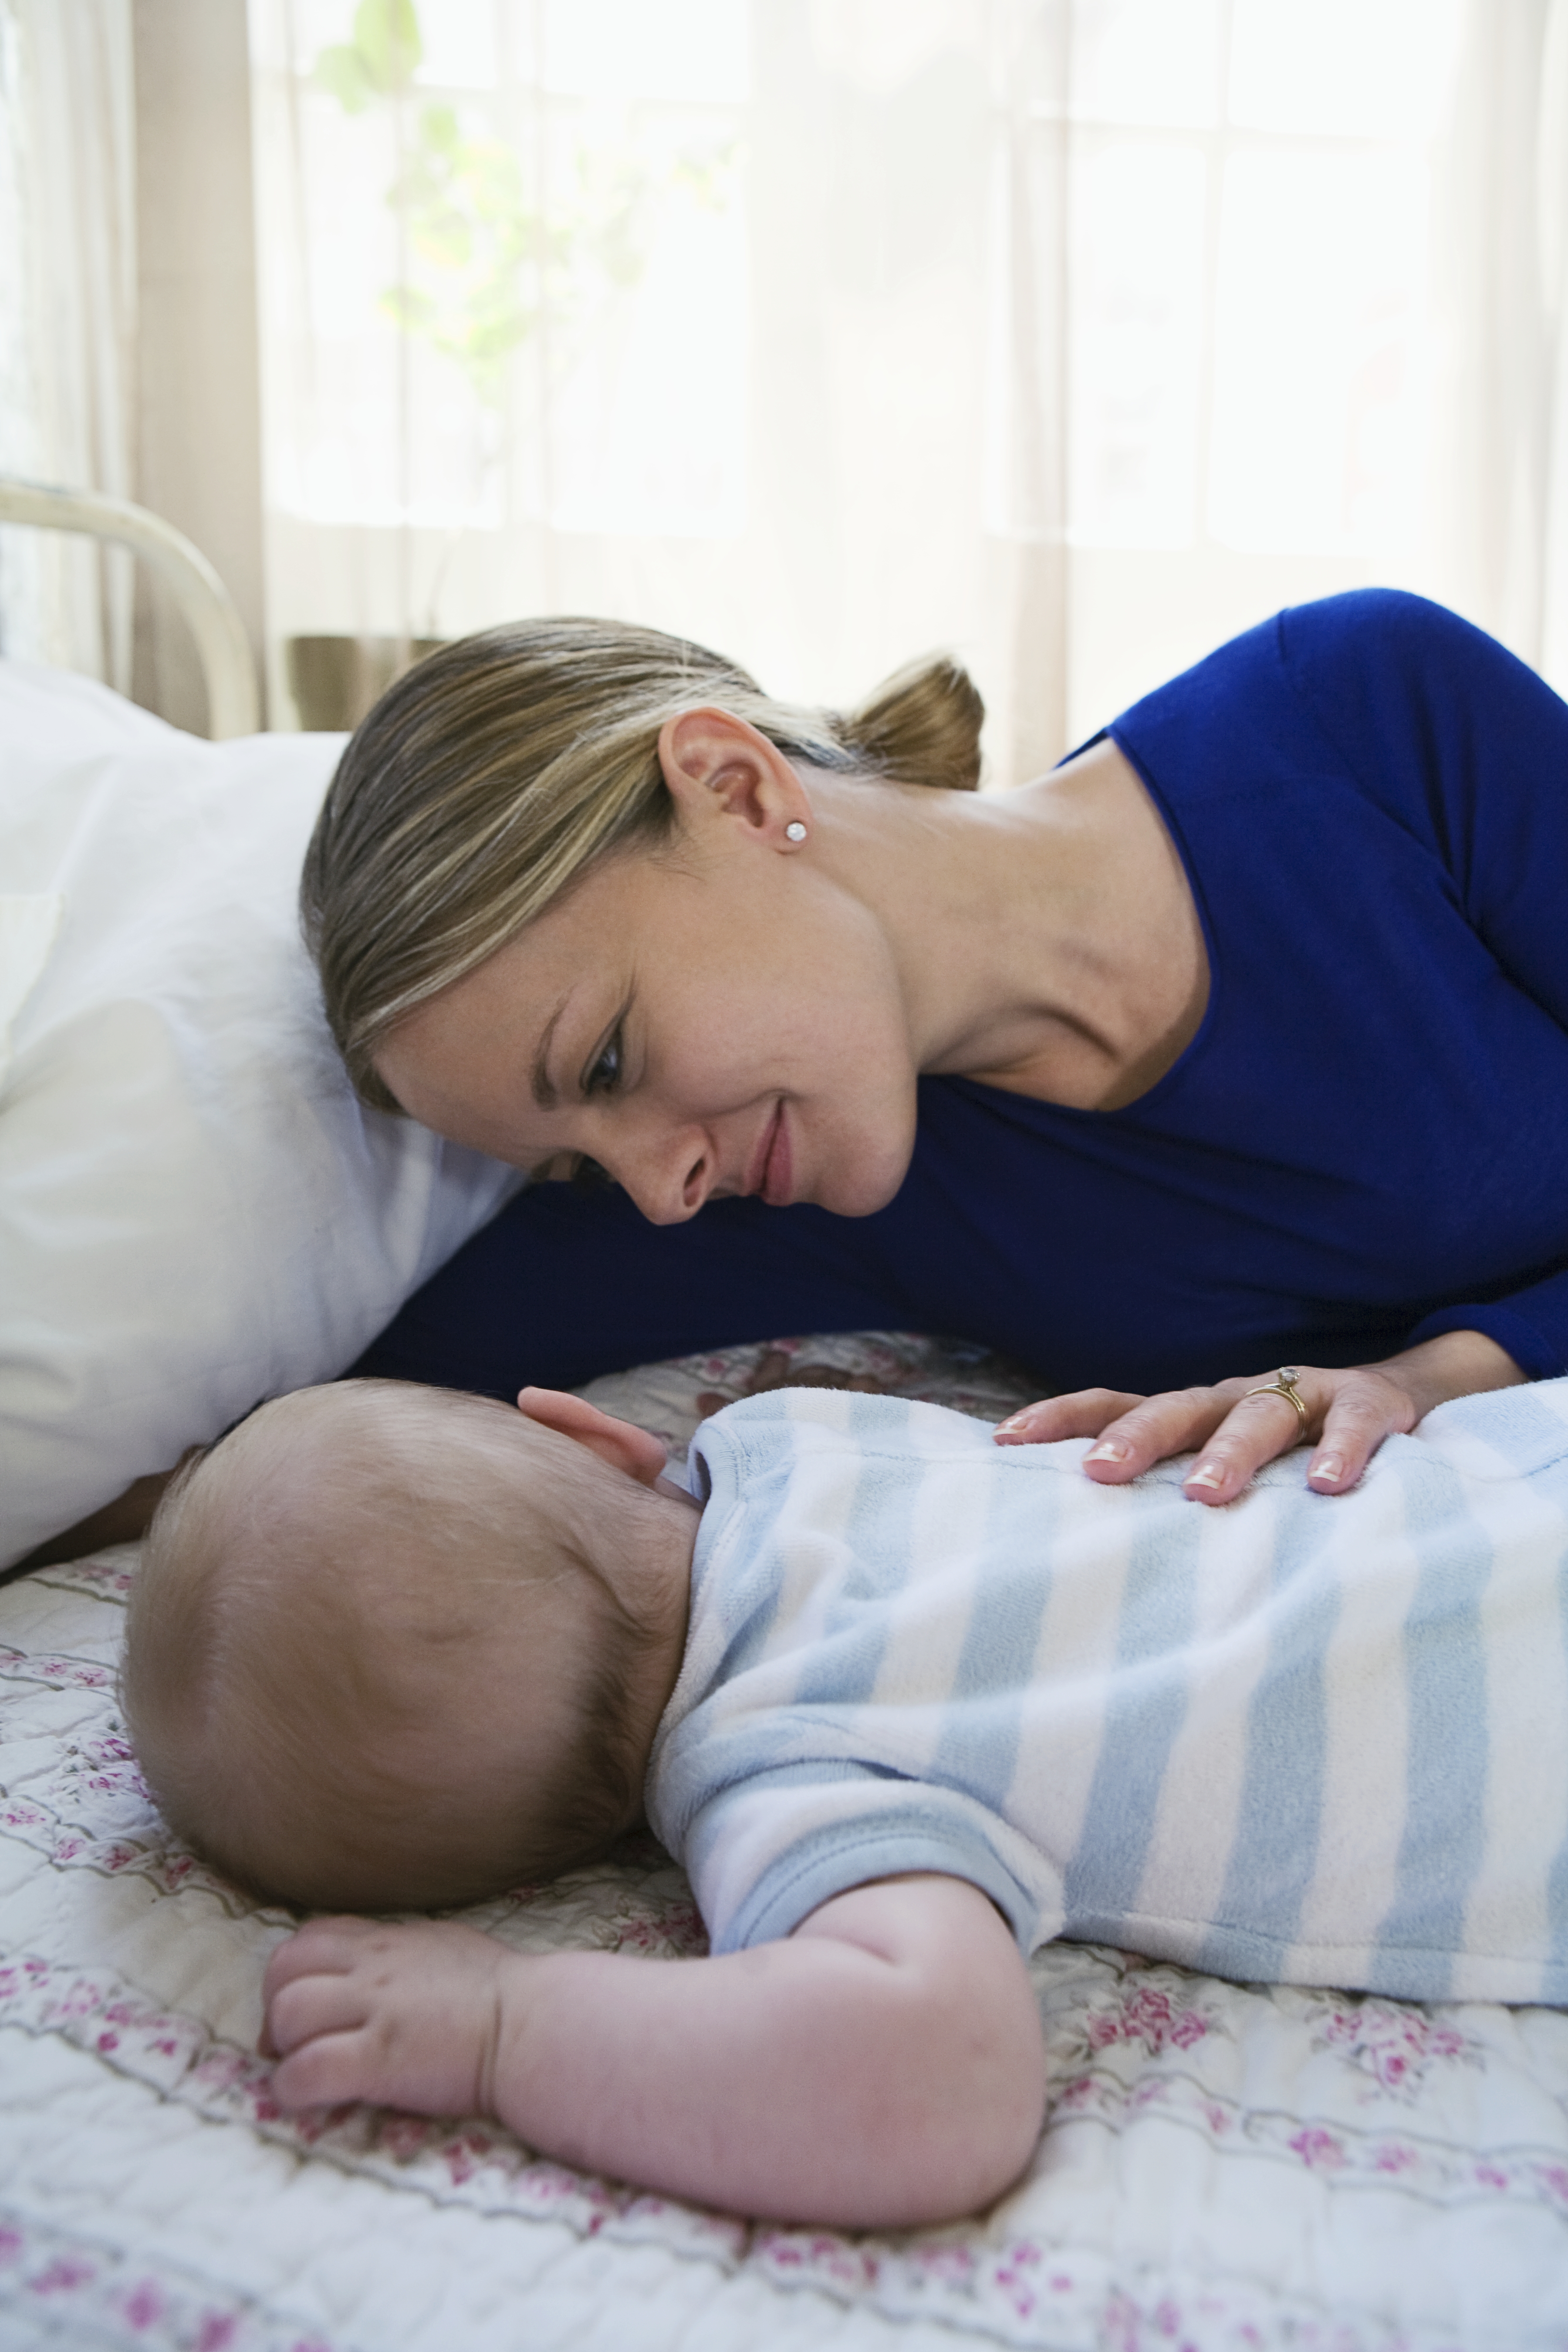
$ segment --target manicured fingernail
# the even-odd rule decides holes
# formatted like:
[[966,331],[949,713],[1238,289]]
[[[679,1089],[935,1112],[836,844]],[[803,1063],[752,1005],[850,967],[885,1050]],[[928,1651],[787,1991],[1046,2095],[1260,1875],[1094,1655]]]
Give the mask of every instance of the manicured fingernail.
[[1218,1488],[1226,1483],[1226,1470],[1221,1466],[1211,1462],[1202,1465],[1190,1474],[1184,1482],[1186,1486],[1211,1488]]
[[1103,1441],[1090,1450],[1085,1458],[1089,1461],[1121,1461],[1127,1458],[1131,1450],[1126,1443],[1119,1441]]
[[1026,1412],[1020,1412],[1008,1416],[998,1424],[996,1434],[1009,1433],[1021,1429],[1026,1425],[1029,1416]]
[[1312,1465],[1310,1476],[1329,1482],[1337,1482],[1342,1477],[1344,1465],[1341,1457],[1331,1454],[1323,1457]]

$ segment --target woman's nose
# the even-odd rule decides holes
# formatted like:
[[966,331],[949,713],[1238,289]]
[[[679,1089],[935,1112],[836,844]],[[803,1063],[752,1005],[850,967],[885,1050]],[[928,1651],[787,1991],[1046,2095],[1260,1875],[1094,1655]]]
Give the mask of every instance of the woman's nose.
[[687,1221],[700,1210],[710,1194],[716,1177],[711,1146],[701,1133],[688,1129],[681,1134],[632,1146],[612,1156],[611,1172],[629,1194],[643,1215],[655,1224],[669,1224]]

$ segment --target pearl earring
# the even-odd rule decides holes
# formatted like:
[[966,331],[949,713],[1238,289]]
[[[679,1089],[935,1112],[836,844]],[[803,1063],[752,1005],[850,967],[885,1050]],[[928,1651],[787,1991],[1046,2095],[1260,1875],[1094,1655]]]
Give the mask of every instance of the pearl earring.
[[784,829],[785,838],[794,843],[803,842],[807,836],[807,827],[803,822],[796,820],[788,824]]

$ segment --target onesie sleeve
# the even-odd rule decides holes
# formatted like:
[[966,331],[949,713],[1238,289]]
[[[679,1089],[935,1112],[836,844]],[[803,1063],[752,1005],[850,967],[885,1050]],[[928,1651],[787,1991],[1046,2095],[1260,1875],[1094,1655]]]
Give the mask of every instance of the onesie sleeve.
[[687,1824],[679,1844],[716,1954],[787,1937],[819,1906],[863,1884],[899,1874],[928,1872],[955,1876],[975,1885],[999,1907],[1025,1955],[1060,1930],[1063,1914],[1060,1877],[1042,1854],[998,1816],[958,1790],[915,1780],[857,1760],[817,1759],[762,1769],[720,1789]]
[[[1369,798],[1426,844],[1440,859],[1460,909],[1506,979],[1568,1034],[1568,707],[1532,669],[1483,632],[1446,609],[1414,595],[1382,590],[1360,592],[1287,612],[1279,619],[1281,657],[1293,685]],[[1407,1345],[1463,1328],[1483,1330],[1507,1350],[1531,1379],[1568,1372],[1568,1267],[1542,1267],[1534,1278],[1501,1296],[1448,1306],[1415,1325]]]

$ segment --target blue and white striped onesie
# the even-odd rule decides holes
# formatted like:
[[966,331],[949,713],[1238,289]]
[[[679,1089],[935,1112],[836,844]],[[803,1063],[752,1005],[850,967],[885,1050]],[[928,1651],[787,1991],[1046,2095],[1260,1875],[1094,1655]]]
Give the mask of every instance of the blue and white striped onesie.
[[1185,1500],[1174,1462],[1119,1490],[1083,1478],[1083,1443],[999,1449],[987,1425],[931,1405],[814,1390],[779,1391],[731,1406],[700,1431],[692,1454],[701,1496],[687,1654],[649,1762],[647,1814],[661,1839],[686,1861],[717,1952],[784,1936],[836,1893],[892,1873],[935,1870],[970,1880],[998,1903],[1026,1952],[1059,1935],[1110,1942],[1234,1977],[1363,1988],[1399,1996],[1568,2003],[1568,1380],[1447,1404],[1380,1453],[1353,1495],[1322,1499],[1306,1490],[1304,1452],[1269,1465],[1247,1497],[1218,1511]]

